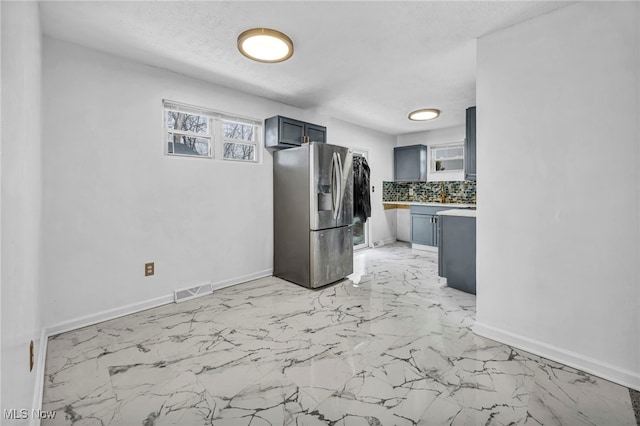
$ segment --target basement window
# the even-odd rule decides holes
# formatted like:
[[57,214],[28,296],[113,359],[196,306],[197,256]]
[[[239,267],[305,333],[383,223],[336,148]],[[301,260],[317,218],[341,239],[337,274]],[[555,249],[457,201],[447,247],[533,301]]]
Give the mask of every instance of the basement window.
[[258,149],[256,139],[256,126],[251,124],[222,120],[223,148],[223,159],[228,160],[256,162]]
[[431,173],[457,171],[462,171],[464,168],[464,145],[462,143],[443,146],[435,146],[431,148]]
[[211,131],[211,118],[205,115],[189,112],[183,109],[169,109],[165,107],[165,123],[167,139],[167,153],[172,155],[195,156],[210,158],[212,157],[211,142],[212,138]]
[[164,100],[164,126],[166,141],[166,154],[172,156],[179,156],[227,160],[254,163],[260,162],[260,141],[262,125],[261,121],[203,108]]

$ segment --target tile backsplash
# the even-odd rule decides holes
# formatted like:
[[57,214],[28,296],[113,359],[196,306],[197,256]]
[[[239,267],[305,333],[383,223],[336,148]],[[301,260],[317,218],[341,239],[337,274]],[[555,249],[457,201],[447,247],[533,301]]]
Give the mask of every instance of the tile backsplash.
[[444,191],[445,203],[476,204],[476,182],[470,181],[445,181],[441,182],[383,182],[383,202],[401,201],[402,202],[441,202],[441,195]]

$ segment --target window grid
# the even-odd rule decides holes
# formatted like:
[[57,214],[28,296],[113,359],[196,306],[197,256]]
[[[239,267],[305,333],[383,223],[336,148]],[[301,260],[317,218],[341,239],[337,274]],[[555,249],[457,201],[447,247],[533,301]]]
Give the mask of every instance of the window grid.
[[258,149],[256,138],[258,131],[257,126],[228,120],[222,120],[223,150],[223,159],[233,161],[256,162]]
[[457,144],[433,147],[431,149],[431,172],[436,173],[458,171],[464,170],[464,144],[462,143]]
[[[170,156],[179,156],[197,158],[217,158],[228,161],[251,163],[261,163],[261,153],[260,144],[262,125],[261,121],[213,111],[208,111],[202,108],[163,100],[164,127],[166,154]],[[180,147],[183,152],[176,152],[176,137],[183,138],[192,145]],[[188,128],[175,129],[177,117],[172,116],[171,113],[183,114],[180,126]],[[206,118],[206,127],[202,121],[201,118]],[[207,145],[206,149],[202,148],[203,143]],[[187,145],[183,143],[179,145]]]

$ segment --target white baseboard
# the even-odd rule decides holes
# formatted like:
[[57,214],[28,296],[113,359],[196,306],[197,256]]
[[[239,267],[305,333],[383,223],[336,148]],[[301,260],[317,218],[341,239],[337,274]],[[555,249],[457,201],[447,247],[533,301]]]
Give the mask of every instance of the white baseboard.
[[[169,294],[155,298],[130,304],[120,307],[104,311],[70,320],[51,326],[45,327],[47,337],[81,328],[120,317],[174,302],[174,294]],[[212,282],[213,291],[223,288],[272,275],[272,269],[265,270],[217,282]]]
[[438,247],[431,246],[420,244],[412,243],[411,247],[413,250],[417,250],[433,252],[438,252]]
[[127,315],[163,305],[174,302],[174,298],[173,294],[168,294],[163,296],[148,300],[134,303],[96,313],[91,315],[87,315],[60,323],[49,327],[45,327],[46,331],[47,337],[74,330]]
[[389,239],[385,239],[374,242],[372,247],[378,247],[382,246],[396,242],[396,239],[394,238],[387,238]]
[[630,388],[640,391],[640,373],[620,368],[575,352],[567,350],[533,339],[525,337],[488,325],[476,322],[473,328],[473,332],[479,335],[531,353],[566,365],[621,385]]
[[[40,410],[42,406],[43,391],[45,376],[45,366],[48,337],[85,327],[120,317],[167,304],[174,303],[174,294],[169,294],[155,298],[130,304],[120,307],[62,322],[52,326],[42,328],[38,352],[38,360],[36,366],[36,382],[32,406],[33,410]],[[213,291],[261,278],[272,276],[274,269],[267,269],[262,271],[212,283]],[[29,426],[40,426],[40,420],[32,418]]]
[[273,269],[271,268],[265,270],[237,277],[230,279],[217,282],[212,282],[213,291],[223,288],[254,280],[274,275],[273,274]]

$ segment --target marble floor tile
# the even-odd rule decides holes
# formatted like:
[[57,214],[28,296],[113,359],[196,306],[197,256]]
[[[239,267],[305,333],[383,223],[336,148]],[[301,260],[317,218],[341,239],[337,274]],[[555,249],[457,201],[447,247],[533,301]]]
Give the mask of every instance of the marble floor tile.
[[475,317],[475,296],[448,288],[437,275],[437,254],[411,250],[405,243],[397,243],[355,253],[354,274],[345,280],[314,291],[271,277],[218,290],[213,294],[178,304],[169,304],[49,338],[42,409],[58,411],[56,418],[43,421],[42,425],[185,425],[574,425],[636,425],[628,389],[574,369],[472,334]]
[[133,367],[125,371],[116,368],[112,369],[111,382],[118,402],[117,415],[114,419],[113,424],[130,424],[153,425],[205,424],[212,419],[215,412],[216,403],[192,372],[143,365]]

